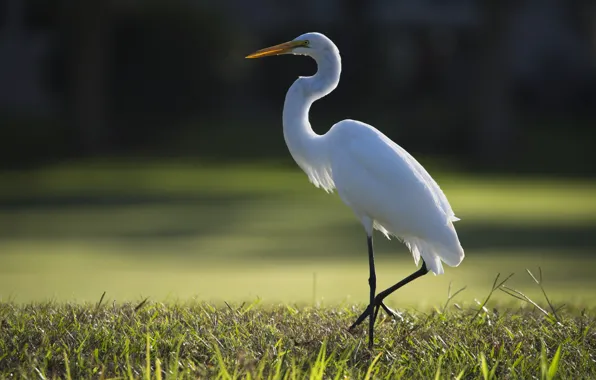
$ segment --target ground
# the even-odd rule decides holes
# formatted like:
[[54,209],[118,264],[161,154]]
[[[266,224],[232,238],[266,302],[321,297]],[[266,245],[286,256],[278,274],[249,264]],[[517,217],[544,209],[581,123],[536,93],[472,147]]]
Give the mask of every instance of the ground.
[[[549,365],[561,345],[560,374],[594,378],[594,329],[596,246],[596,181],[553,178],[482,177],[456,174],[431,169],[461,220],[456,226],[467,255],[463,263],[442,276],[426,275],[390,297],[387,304],[404,312],[404,321],[384,321],[377,326],[378,336],[374,352],[367,352],[363,328],[352,335],[345,331],[368,298],[366,237],[352,214],[337,197],[315,189],[297,168],[266,165],[225,167],[192,163],[134,163],[121,161],[58,165],[24,172],[0,172],[0,334],[4,335],[0,349],[0,374],[65,375],[68,367],[74,379],[101,372],[107,377],[145,372],[147,335],[153,375],[158,358],[164,370],[174,370],[173,354],[180,345],[180,370],[193,376],[232,373],[258,375],[259,369],[274,374],[277,363],[284,374],[326,366],[325,377],[361,378],[379,354],[372,371],[380,377],[428,378],[439,370],[444,377],[479,377],[483,356],[500,377],[526,378],[548,372],[542,368],[542,349]],[[416,270],[409,252],[398,241],[376,236],[379,290]],[[472,318],[489,292],[498,273],[503,278],[514,272],[506,284],[536,301],[548,314],[497,289],[478,317]],[[542,292],[543,288],[556,308],[565,304],[557,322]],[[543,274],[542,289],[525,271]],[[449,293],[465,287],[443,311]],[[315,360],[323,351],[331,361]]]
[[405,312],[400,320],[382,319],[376,326],[377,337],[373,351],[367,349],[365,328],[349,333],[346,329],[360,311],[359,307],[319,308],[249,304],[218,307],[208,303],[163,304],[147,302],[143,304],[90,304],[86,305],[47,303],[23,306],[6,303],[0,304],[0,375],[4,378],[198,378],[347,378],[358,379],[369,378],[517,378],[596,378],[596,334],[594,312],[575,310],[560,311],[557,319],[534,309],[502,306],[491,309],[447,307],[425,313]]

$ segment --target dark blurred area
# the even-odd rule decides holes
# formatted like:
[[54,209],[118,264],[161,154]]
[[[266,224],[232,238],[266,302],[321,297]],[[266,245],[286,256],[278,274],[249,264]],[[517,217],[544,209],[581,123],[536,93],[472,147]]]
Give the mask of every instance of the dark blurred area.
[[289,40],[305,32],[320,31],[337,43],[343,58],[343,74],[338,90],[314,105],[311,114],[312,126],[321,134],[340,119],[353,118],[373,124],[415,155],[434,156],[467,171],[596,176],[595,124],[596,120],[596,2],[577,0],[454,0],[450,1],[368,0],[330,1],[214,0],[0,0],[0,145],[0,165],[6,168],[19,168],[88,157],[176,157],[209,160],[291,160],[282,139],[281,114],[285,92],[296,76],[313,74],[315,63],[307,58],[284,56],[255,61],[244,60],[245,55],[259,48]]

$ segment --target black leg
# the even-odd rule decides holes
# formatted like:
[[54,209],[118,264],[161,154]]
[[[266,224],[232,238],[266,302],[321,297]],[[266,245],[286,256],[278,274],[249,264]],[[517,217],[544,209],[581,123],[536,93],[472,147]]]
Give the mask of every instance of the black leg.
[[[350,327],[349,330],[351,330],[357,326],[362,323],[365,318],[370,315],[374,324],[374,317],[376,317],[376,313],[373,313],[373,306],[377,307],[377,311],[378,313],[378,307],[382,307],[389,314],[394,316],[394,312],[385,305],[384,306],[383,300],[388,296],[400,288],[412,281],[428,273],[428,270],[423,259],[422,261],[422,265],[420,269],[405,278],[394,285],[388,288],[377,295],[368,307]],[[371,329],[369,326],[369,330]]]
[[423,259],[421,268],[407,277],[377,295],[375,302],[379,304],[388,296],[400,288],[404,286],[414,280],[428,273],[429,271],[426,266],[426,264]]
[[369,261],[369,269],[370,271],[368,280],[370,289],[370,301],[368,310],[369,316],[369,348],[372,349],[373,343],[373,333],[375,319],[373,314],[374,303],[375,299],[376,285],[376,275],[374,259],[373,244],[372,236],[367,236],[367,240]]

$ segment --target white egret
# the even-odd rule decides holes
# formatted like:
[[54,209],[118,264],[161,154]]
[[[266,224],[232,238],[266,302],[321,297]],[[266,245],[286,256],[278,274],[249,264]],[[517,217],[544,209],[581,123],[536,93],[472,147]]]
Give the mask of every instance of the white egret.
[[[283,130],[286,143],[292,156],[314,185],[330,192],[335,189],[344,203],[349,206],[360,220],[366,232],[370,272],[369,276],[370,298],[368,307],[350,328],[351,330],[369,316],[369,347],[373,346],[373,334],[374,322],[381,306],[388,314],[395,315],[383,302],[388,295],[431,270],[435,275],[443,273],[442,262],[450,266],[458,266],[465,256],[453,224],[457,219],[445,195],[427,171],[407,152],[378,130],[367,124],[350,119],[337,122],[325,135],[317,135],[310,126],[308,115],[309,109],[313,102],[325,96],[335,89],[339,81],[341,69],[341,61],[338,48],[329,38],[319,33],[306,33],[288,42],[259,50],[245,58],[258,58],[275,55],[290,54],[311,56],[319,68],[314,76],[298,78],[288,90],[283,110]],[[416,265],[422,260],[422,266],[414,273],[375,296],[376,280],[373,246],[373,229],[377,229],[388,238],[392,235],[402,240],[412,253]]]

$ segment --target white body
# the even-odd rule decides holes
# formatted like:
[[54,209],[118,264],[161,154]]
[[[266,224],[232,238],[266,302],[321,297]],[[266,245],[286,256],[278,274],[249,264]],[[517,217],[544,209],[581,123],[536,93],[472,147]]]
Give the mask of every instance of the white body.
[[308,111],[313,102],[331,92],[338,85],[341,66],[339,52],[335,45],[324,35],[316,33],[308,33],[295,39],[308,41],[308,47],[294,49],[293,53],[312,56],[318,63],[318,73],[311,77],[300,77],[290,88],[286,97],[283,115],[284,137],[291,154],[297,163],[305,172],[313,184],[328,191],[336,189],[343,202],[351,208],[360,220],[369,236],[373,234],[373,227],[388,236],[393,235],[402,240],[411,251],[416,264],[423,258],[429,270],[436,274],[443,273],[442,261],[450,266],[458,266],[465,256],[452,222],[457,220],[445,196],[437,184],[428,173],[410,154],[372,126],[353,120],[344,120],[336,124],[324,135],[318,135],[312,129],[308,120]]

